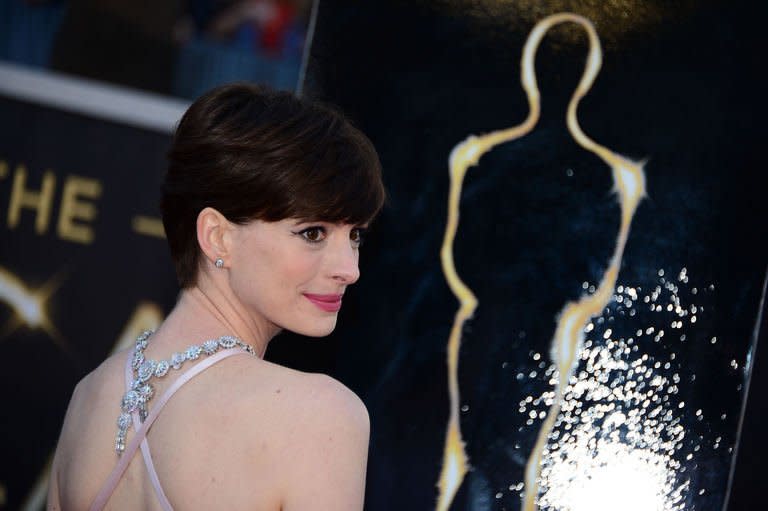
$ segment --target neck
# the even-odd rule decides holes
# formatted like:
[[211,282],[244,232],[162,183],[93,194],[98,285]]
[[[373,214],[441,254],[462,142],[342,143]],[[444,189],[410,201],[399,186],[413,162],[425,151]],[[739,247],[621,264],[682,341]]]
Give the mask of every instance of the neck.
[[253,347],[256,353],[263,358],[269,341],[282,330],[264,317],[256,317],[252,314],[248,314],[245,308],[233,295],[226,286],[218,286],[209,280],[201,280],[197,285],[183,290],[176,305],[163,323],[155,336],[166,344],[184,346],[224,335],[234,335]]

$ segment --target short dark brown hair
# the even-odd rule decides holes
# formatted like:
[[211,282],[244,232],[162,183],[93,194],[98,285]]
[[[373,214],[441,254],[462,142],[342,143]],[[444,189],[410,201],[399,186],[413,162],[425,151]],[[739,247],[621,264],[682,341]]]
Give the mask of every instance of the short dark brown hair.
[[162,189],[161,207],[163,224],[180,285],[184,288],[193,286],[196,282],[200,258],[196,229],[196,218],[205,207],[215,208],[232,222],[243,224],[253,220],[276,221],[289,218],[356,224],[362,224],[371,221],[382,207],[385,197],[379,158],[370,140],[339,112],[330,106],[300,98],[292,94],[245,83],[235,83],[215,88],[197,99],[184,114],[176,130],[168,156],[169,163]]

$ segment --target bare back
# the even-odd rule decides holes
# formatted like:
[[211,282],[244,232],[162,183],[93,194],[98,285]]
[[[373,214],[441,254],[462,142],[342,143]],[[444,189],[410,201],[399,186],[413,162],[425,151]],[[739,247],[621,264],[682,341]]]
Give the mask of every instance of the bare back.
[[[146,435],[160,484],[175,509],[289,510],[294,509],[362,509],[369,423],[367,413],[359,399],[341,384],[327,376],[297,372],[248,355],[221,360],[189,381],[170,399]],[[114,447],[121,397],[125,391],[124,367],[128,354],[127,350],[111,357],[79,383],[70,402],[53,465],[48,509],[88,509],[118,460]],[[161,509],[141,454],[133,457],[105,509]],[[179,375],[173,373],[156,382],[156,394],[162,394]]]

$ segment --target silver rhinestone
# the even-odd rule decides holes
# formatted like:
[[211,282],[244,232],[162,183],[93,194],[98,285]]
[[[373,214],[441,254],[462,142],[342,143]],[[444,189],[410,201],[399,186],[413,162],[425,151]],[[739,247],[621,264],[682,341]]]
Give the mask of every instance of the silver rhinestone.
[[208,356],[213,354],[218,350],[219,346],[217,341],[215,340],[208,340],[203,343],[202,347],[205,352]]
[[155,368],[155,372],[154,373],[156,377],[160,377],[165,376],[170,368],[170,366],[169,362],[165,360],[160,360],[157,364]]
[[237,339],[235,337],[229,336],[223,336],[218,341],[221,347],[227,349],[235,347],[237,343]]
[[135,370],[143,363],[145,358],[142,352],[140,351],[135,351],[134,354],[132,362],[132,368]]
[[188,360],[196,360],[200,355],[202,351],[202,347],[195,345],[191,345],[193,346],[188,347],[185,353],[185,358]]
[[121,408],[123,412],[128,413],[136,409],[139,403],[140,398],[138,392],[132,390],[129,391],[123,396],[121,404]]
[[118,427],[123,431],[127,429],[131,423],[131,415],[128,413],[122,413],[119,417],[117,423]]
[[174,369],[179,369],[185,360],[185,358],[184,354],[176,352],[172,355],[171,360],[171,365],[172,365]]
[[138,369],[138,381],[144,382],[148,380],[152,375],[154,373],[156,362],[148,359],[141,364]]
[[149,400],[153,397],[154,393],[154,389],[152,385],[150,384],[145,384],[139,389],[139,393],[140,393],[143,400],[145,402]]
[[139,335],[136,341],[136,346],[138,350],[143,351],[146,347],[148,343],[148,339],[152,332],[150,331],[145,331],[140,335]]

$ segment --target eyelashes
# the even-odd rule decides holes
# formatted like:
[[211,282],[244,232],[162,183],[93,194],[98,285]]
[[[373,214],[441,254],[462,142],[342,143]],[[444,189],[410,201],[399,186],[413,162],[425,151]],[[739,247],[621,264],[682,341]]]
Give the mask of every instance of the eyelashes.
[[368,232],[366,228],[358,227],[354,227],[350,232],[350,239],[355,245],[358,249],[362,245],[365,239]]
[[[294,233],[295,234],[302,237],[305,241],[311,244],[318,244],[325,240],[327,236],[327,231],[325,227],[321,226],[311,226]],[[358,248],[362,245],[368,230],[361,227],[355,227],[350,230],[350,240],[355,248]]]
[[296,233],[300,236],[306,241],[312,244],[320,243],[325,239],[326,235],[326,231],[324,227],[320,226],[311,226]]

